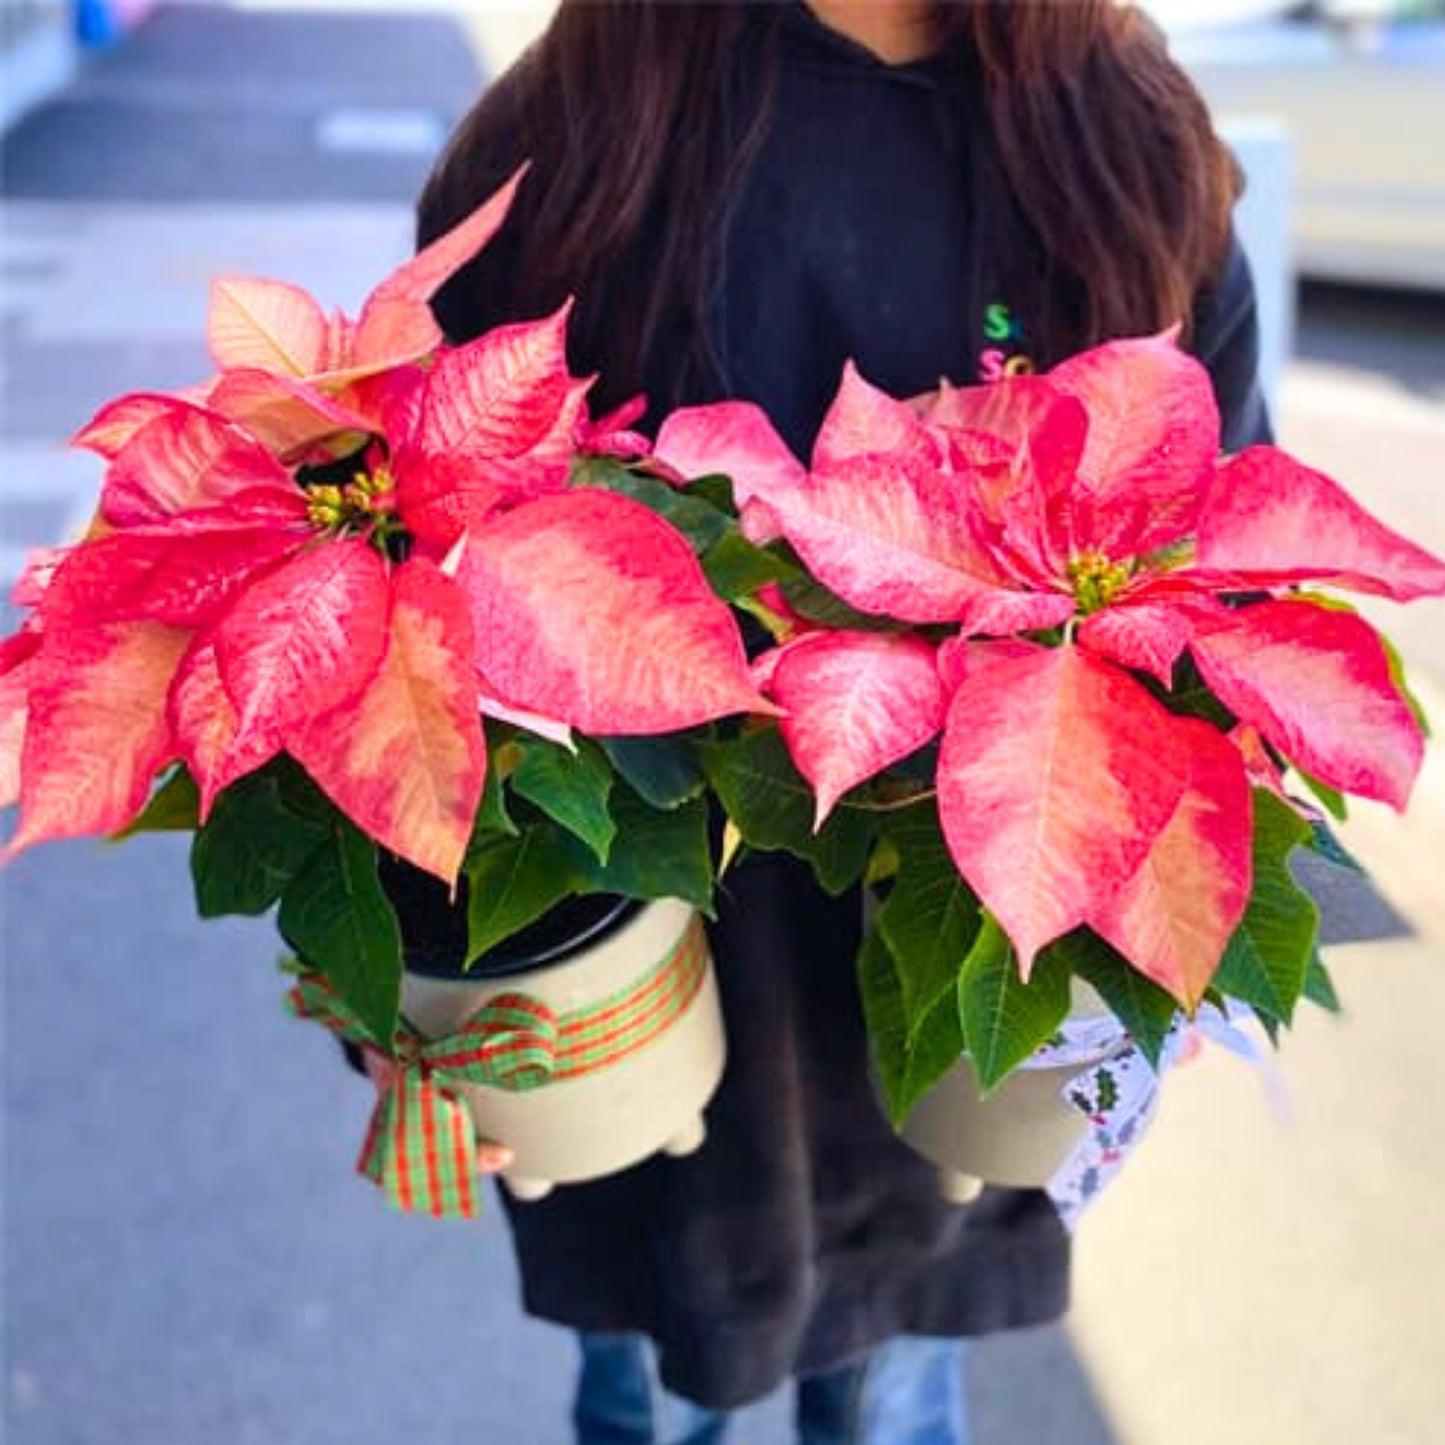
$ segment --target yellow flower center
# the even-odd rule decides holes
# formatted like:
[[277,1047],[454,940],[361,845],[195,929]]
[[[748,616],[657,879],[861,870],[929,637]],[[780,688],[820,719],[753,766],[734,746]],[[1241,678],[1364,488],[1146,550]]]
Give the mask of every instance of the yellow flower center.
[[346,485],[320,484],[307,488],[308,516],[313,525],[328,530],[335,530],[367,527],[381,515],[391,510],[390,494],[394,488],[394,480],[385,465],[373,471],[357,471]]
[[1129,564],[1112,562],[1099,553],[1085,553],[1071,560],[1067,569],[1079,612],[1086,616],[1105,608],[1130,580],[1132,569]]

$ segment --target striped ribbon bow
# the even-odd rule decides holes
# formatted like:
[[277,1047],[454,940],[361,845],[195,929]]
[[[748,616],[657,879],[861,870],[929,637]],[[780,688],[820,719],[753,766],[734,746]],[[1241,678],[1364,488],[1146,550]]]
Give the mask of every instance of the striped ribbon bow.
[[378,1098],[356,1168],[384,1190],[390,1202],[401,1210],[451,1218],[475,1217],[481,1210],[475,1175],[476,1137],[470,1111],[451,1085],[476,1084],[520,1092],[546,1084],[554,1073],[559,1022],[548,1004],[519,991],[495,996],[458,1032],[428,1041],[403,1020],[388,1054],[376,1047],[366,1027],[322,976],[304,972],[287,996],[287,1006],[296,1016],[321,1022],[339,1036],[370,1051],[382,1061]]

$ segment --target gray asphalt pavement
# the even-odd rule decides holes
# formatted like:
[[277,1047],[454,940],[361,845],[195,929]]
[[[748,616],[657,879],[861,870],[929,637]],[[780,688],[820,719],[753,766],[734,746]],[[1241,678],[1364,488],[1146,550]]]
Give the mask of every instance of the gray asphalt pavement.
[[[398,1217],[351,1171],[370,1101],[321,1031],[284,1016],[270,924],[195,921],[179,839],[43,848],[0,876],[5,1088],[3,1150],[4,1429],[14,1445],[361,1445],[401,1439],[563,1445],[573,1356],[568,1335],[522,1317],[500,1206],[479,1224],[447,1226]],[[1352,894],[1351,919],[1399,941],[1344,950],[1341,979],[1353,1019],[1307,1031],[1285,1073],[1301,1104],[1290,1130],[1274,1122],[1250,1073],[1211,1061],[1186,1074],[1141,1157],[1083,1228],[1076,1318],[1068,1325],[981,1343],[969,1366],[979,1445],[1340,1445],[1361,1441],[1427,1445],[1445,1408],[1429,1332],[1444,1286],[1445,1234],[1437,1214],[1413,1220],[1408,1201],[1439,1191],[1445,1156],[1412,1104],[1440,1096],[1445,1070],[1417,1021],[1445,1003],[1445,921],[1430,870],[1445,837],[1445,795],[1436,776],[1414,833],[1366,820],[1361,842],[1389,885],[1382,900]],[[479,85],[464,31],[446,17],[260,14],[217,9],[159,19],[6,137],[0,437],[0,580],[9,580],[25,546],[55,541],[88,512],[99,468],[59,444],[108,395],[195,380],[208,370],[200,339],[208,277],[220,269],[283,276],[349,307],[410,245],[410,202],[439,142]],[[1445,328],[1438,310],[1331,293],[1307,298],[1283,415],[1286,441],[1351,483],[1366,481],[1382,514],[1442,548],[1438,461],[1445,430]],[[1427,686],[1445,697],[1445,632],[1438,607],[1400,633]],[[784,1445],[787,1401],[774,1398],[743,1417],[742,1445]]]
[[[410,1438],[562,1442],[572,1346],[564,1333],[524,1321],[499,1208],[478,1227],[432,1227],[394,1215],[352,1171],[370,1101],[324,1035],[286,1019],[270,924],[197,924],[179,839],[147,840],[119,849],[64,845],[21,860],[3,879],[5,1432],[14,1445],[242,1445],[322,1445]],[[350,307],[410,246],[410,204],[440,142],[481,83],[465,32],[445,17],[250,14],[213,10],[160,13],[131,44],[105,57],[7,134],[1,569],[12,575],[25,546],[60,539],[89,509],[99,473],[91,460],[60,451],[60,443],[104,398],[130,388],[184,384],[207,373],[201,338],[208,275],[231,269],[294,279]]]

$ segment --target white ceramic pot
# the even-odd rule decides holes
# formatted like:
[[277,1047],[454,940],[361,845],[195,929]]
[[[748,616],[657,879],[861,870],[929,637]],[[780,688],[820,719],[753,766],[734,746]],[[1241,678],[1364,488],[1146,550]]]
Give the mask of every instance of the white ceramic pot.
[[[1022,1187],[1041,1187],[1047,1184],[1090,1127],[1088,1119],[1063,1097],[1065,1085],[1084,1070],[1079,1066],[1018,1069],[986,1098],[982,1098],[971,1063],[966,1055],[920,1101],[902,1129],[903,1140],[940,1168],[940,1185],[945,1195],[960,1204],[977,1197],[986,1183]],[[1095,1017],[1109,1011],[1096,991],[1076,979],[1073,983],[1073,1017]]]
[[[725,1062],[725,1038],[715,979],[698,913],[684,901],[663,900],[647,904],[602,938],[547,966],[494,978],[450,979],[407,973],[402,996],[403,1014],[424,1036],[437,1037],[456,1031],[487,1003],[503,995],[523,993],[548,1006],[560,1023],[558,1074],[540,1087],[518,1092],[486,1086],[461,1085],[480,1137],[512,1148],[516,1160],[503,1176],[516,1198],[540,1199],[557,1184],[594,1179],[627,1168],[660,1151],[679,1156],[695,1151],[705,1139],[704,1109],[720,1082]],[[594,1043],[585,1055],[577,1042],[585,1025],[597,1039],[599,1009],[630,996],[634,1006],[613,1011],[631,1016],[629,1048],[614,1058]],[[679,957],[679,950],[690,950],[692,982],[674,1006],[652,1015],[645,991],[665,960]],[[697,950],[701,950],[701,978],[697,977]]]

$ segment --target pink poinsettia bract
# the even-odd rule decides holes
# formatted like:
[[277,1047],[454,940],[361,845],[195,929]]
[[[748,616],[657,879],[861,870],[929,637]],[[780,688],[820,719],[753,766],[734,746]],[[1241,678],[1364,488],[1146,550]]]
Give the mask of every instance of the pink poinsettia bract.
[[[1293,589],[1312,583],[1404,600],[1445,594],[1445,564],[1373,518],[1333,482],[1270,445],[1220,460],[1220,421],[1206,370],[1165,336],[1106,343],[1047,372],[900,402],[867,383],[851,364],[818,436],[810,469],[796,461],[756,408],[740,402],[682,411],[667,420],[655,448],[660,463],[683,475],[729,467],[751,536],[785,538],[817,579],[854,608],[923,631],[805,634],[755,665],[760,684],[786,710],[780,725],[799,768],[818,790],[820,820],[843,793],[941,734],[936,784],[941,824],[956,866],[1015,944],[1024,977],[1042,946],[1087,924],[1190,1009],[1201,999],[1250,895],[1251,781],[1264,744],[1324,785],[1403,808],[1422,756],[1423,734],[1375,629],[1340,604]],[[1164,700],[1185,654],[1255,747],[1248,758],[1220,729],[1170,709]],[[921,666],[931,656],[936,688]]]
[[[484,786],[483,710],[557,737],[573,727],[600,734],[663,733],[770,704],[753,687],[737,627],[678,532],[626,496],[569,485],[575,445],[623,427],[592,428],[585,411],[586,382],[569,375],[565,354],[566,313],[499,328],[464,346],[443,350],[425,300],[500,224],[516,182],[374,292],[356,323],[329,320],[303,292],[233,285],[221,292],[211,340],[223,373],[203,394],[133,396],[108,405],[78,439],[109,458],[96,529],[28,579],[31,615],[0,656],[0,803],[21,803],[10,853],[49,838],[109,833],[133,821],[159,771],[180,760],[197,781],[203,819],[222,789],[284,752],[298,760],[344,813],[383,846],[450,882],[458,875]],[[264,409],[241,418],[224,405],[238,376],[260,398],[270,376]],[[342,458],[312,446],[323,435],[352,445]]]

